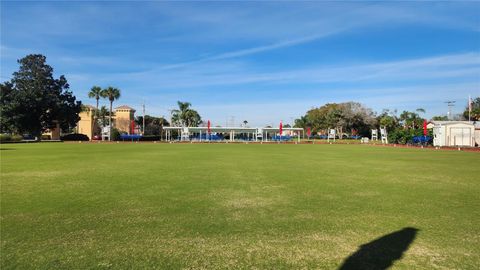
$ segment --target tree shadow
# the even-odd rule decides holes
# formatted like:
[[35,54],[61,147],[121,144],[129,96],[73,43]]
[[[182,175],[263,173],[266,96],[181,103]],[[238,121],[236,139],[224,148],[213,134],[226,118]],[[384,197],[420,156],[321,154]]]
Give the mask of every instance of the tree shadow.
[[368,243],[361,245],[358,250],[347,258],[340,267],[339,270],[360,270],[364,269],[375,270],[386,269],[393,265],[394,261],[400,259],[405,251],[406,251],[414,240],[419,229],[407,227],[383,236]]

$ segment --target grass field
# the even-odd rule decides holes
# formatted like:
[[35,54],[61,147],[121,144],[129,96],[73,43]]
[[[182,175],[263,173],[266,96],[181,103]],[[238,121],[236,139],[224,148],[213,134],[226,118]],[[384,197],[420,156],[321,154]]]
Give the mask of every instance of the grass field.
[[374,270],[393,263],[393,269],[480,269],[480,154],[454,151],[440,151],[421,149],[404,149],[358,145],[152,144],[113,144],[41,143],[37,144],[10,144],[1,146],[1,269],[143,269],[147,268],[230,269],[277,269],[292,268],[337,269],[344,263],[343,269],[352,269],[361,265]]

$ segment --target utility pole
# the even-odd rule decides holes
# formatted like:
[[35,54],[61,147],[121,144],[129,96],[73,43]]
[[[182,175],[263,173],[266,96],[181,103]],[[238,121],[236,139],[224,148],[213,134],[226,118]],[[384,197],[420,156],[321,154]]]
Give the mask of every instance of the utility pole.
[[144,100],[142,105],[143,109],[143,124],[142,131],[142,135],[145,135],[145,102]]
[[451,120],[452,108],[454,105],[455,107],[455,102],[457,101],[448,101],[444,102],[446,103],[448,107],[448,112],[447,117],[450,121]]

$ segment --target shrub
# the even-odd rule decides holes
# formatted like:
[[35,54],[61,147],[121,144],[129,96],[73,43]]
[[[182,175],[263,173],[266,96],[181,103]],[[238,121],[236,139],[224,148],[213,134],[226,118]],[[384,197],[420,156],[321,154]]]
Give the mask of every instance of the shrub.
[[23,139],[24,138],[20,135],[12,135],[11,137],[11,141],[18,142],[22,141]]
[[22,141],[23,137],[20,135],[1,134],[0,134],[0,141],[1,143],[10,142],[18,142]]
[[73,133],[74,134],[70,134],[62,136],[61,139],[63,141],[89,141],[89,139],[87,135],[83,134]]
[[121,134],[119,130],[115,128],[112,128],[111,133],[111,140],[114,141],[119,141],[120,139],[120,134]]
[[10,142],[12,138],[11,139],[11,135],[7,134],[0,134],[0,142]]
[[138,140],[141,141],[159,141],[161,139],[159,135],[145,135],[147,136],[143,136]]
[[403,127],[399,127],[388,134],[388,137],[389,143],[404,144],[414,143],[413,142],[413,137],[416,136],[420,136],[424,133],[422,129],[404,129]]

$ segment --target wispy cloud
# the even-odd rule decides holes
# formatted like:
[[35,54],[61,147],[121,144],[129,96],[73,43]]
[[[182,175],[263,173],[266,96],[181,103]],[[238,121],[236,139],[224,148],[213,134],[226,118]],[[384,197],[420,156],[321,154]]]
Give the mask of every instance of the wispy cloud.
[[[18,67],[15,60],[29,53],[43,53],[58,74],[65,74],[77,96],[86,100],[86,92],[93,85],[115,85],[123,90],[121,103],[136,104],[146,96],[154,109],[168,107],[180,98],[191,101],[211,115],[231,114],[241,117],[241,110],[252,112],[249,121],[263,108],[269,112],[259,117],[262,123],[274,118],[285,118],[283,107],[296,116],[313,105],[354,99],[366,102],[371,106],[386,104],[417,106],[414,101],[427,102],[436,99],[464,94],[469,89],[479,92],[480,58],[478,49],[479,3],[419,2],[282,2],[275,3],[265,2],[134,2],[108,1],[18,3],[2,1],[1,48],[2,80]],[[427,96],[426,92],[440,90],[442,94]]]
[[338,82],[374,82],[396,81],[417,83],[419,81],[435,79],[442,80],[449,78],[469,78],[476,81],[480,72],[480,53],[472,52],[473,53],[456,54],[386,62],[355,64],[348,64],[340,66],[327,66],[303,68],[273,72],[263,72],[254,70],[250,65],[242,63],[232,64],[219,63],[201,64],[191,67],[185,67],[181,70],[167,71],[159,69],[153,69],[149,71],[120,74],[105,77],[104,79],[114,81],[143,81],[160,80],[163,88],[198,88],[206,86],[225,85],[236,85],[256,83],[279,84],[302,84],[311,83],[316,84]]

